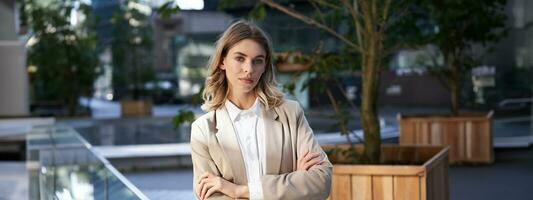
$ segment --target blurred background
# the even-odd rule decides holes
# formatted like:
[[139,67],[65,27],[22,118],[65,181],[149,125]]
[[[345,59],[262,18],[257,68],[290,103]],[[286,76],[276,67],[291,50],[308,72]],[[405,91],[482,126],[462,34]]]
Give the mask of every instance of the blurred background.
[[[252,0],[0,0],[0,199],[192,199],[192,173],[189,148],[190,122],[203,114],[201,93],[207,72],[206,63],[213,53],[218,36],[234,21],[241,19],[253,21],[266,31],[272,39],[279,87],[288,99],[295,99],[301,104],[320,144],[346,143],[346,135],[362,143],[362,105],[364,49],[355,48],[341,39],[356,41],[364,47],[366,36],[361,36],[351,21],[352,16],[343,1],[311,0],[256,1]],[[499,199],[500,195],[509,195],[515,199],[533,199],[526,186],[533,180],[533,149],[533,12],[533,2],[525,0],[453,1],[406,0],[393,2],[387,28],[375,26],[376,30],[383,28],[383,50],[378,57],[379,84],[375,86],[378,121],[383,143],[400,143],[399,115],[434,113],[455,115],[461,112],[490,112],[490,148],[495,150],[495,163],[477,168],[469,166],[454,166],[450,168],[450,199]],[[281,10],[269,2],[288,8],[288,12],[299,13],[329,28],[334,34]],[[481,185],[478,177],[483,177],[494,185]],[[490,188],[503,188],[495,196]]]

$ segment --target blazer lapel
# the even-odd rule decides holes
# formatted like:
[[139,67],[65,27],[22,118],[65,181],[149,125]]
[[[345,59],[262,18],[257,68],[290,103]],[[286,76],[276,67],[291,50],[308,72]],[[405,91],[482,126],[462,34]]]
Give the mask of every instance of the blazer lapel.
[[245,166],[241,151],[234,128],[228,113],[224,106],[216,111],[216,125],[217,133],[215,134],[218,141],[225,156],[229,161],[229,165],[234,175],[234,183],[239,184],[247,184],[247,178]]
[[266,174],[279,174],[280,170],[283,150],[283,134],[282,123],[278,119],[280,118],[273,107],[272,109],[263,111],[264,126],[265,128],[264,134],[265,132],[266,157]]

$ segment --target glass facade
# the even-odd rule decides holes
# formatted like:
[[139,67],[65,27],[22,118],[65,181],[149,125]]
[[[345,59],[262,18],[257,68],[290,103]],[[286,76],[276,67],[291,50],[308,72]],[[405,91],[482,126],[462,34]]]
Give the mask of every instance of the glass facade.
[[112,199],[135,200],[143,200],[148,198],[126,179],[105,159],[94,152],[90,144],[85,141],[78,133],[71,128],[65,127],[48,126],[33,129],[27,136],[27,166],[29,177],[29,196],[31,200],[36,199],[48,200],[49,199],[84,199],[105,200]]

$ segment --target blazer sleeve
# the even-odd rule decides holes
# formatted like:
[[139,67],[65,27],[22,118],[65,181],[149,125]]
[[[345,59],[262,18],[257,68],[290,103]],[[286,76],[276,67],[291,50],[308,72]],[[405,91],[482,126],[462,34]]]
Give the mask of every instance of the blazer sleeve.
[[[199,177],[206,172],[209,172],[214,175],[220,176],[220,173],[216,165],[211,157],[209,152],[208,141],[208,136],[204,133],[200,127],[197,122],[191,124],[191,138],[190,142],[191,152],[191,157],[193,165],[193,192],[196,199],[200,199],[199,198],[196,192],[196,189]],[[222,193],[216,192],[207,199],[221,200],[232,199]]]
[[298,104],[298,108],[296,116],[297,130],[297,157],[294,162],[297,162],[297,158],[302,157],[306,151],[318,152],[322,153],[323,163],[314,166],[306,171],[296,171],[279,175],[264,175],[261,179],[263,187],[263,192],[265,199],[327,199],[331,189],[331,183],[332,165],[329,161],[326,154],[319,145],[313,135],[313,132],[308,123],[302,109]]

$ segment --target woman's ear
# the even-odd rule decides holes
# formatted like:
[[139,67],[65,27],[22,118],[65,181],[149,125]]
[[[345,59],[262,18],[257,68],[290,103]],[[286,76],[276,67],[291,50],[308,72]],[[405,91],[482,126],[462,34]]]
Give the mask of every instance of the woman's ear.
[[225,70],[226,69],[224,63],[224,59],[223,59],[220,64],[219,67],[221,70]]

